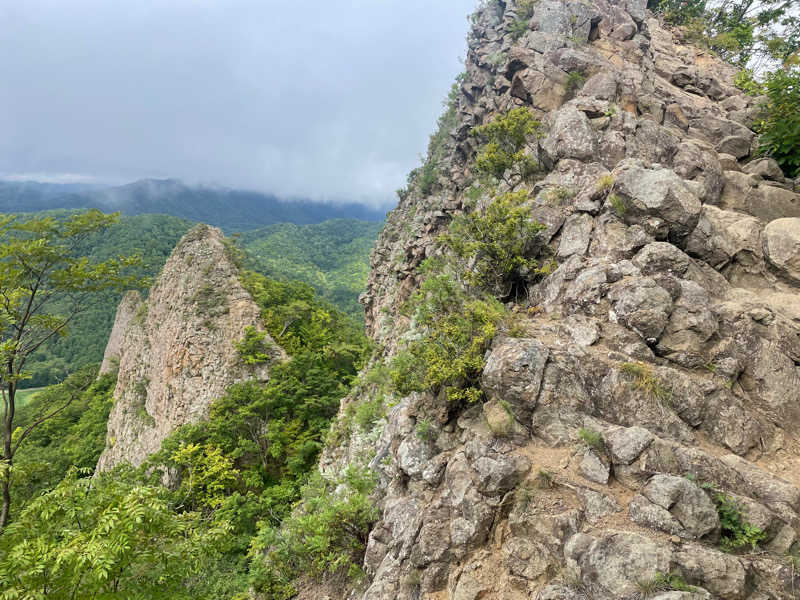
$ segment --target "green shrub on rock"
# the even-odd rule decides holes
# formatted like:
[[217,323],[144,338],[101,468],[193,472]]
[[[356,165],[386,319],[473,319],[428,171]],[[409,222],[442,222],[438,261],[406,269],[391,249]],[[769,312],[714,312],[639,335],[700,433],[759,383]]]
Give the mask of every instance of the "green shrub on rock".
[[280,528],[263,524],[251,547],[252,572],[254,590],[269,599],[289,599],[297,593],[294,583],[302,576],[348,579],[358,579],[362,574],[360,566],[371,526],[378,519],[378,512],[369,497],[375,485],[374,476],[368,469],[350,467],[339,481],[329,481],[316,473],[302,491],[302,507],[284,519]]
[[405,350],[399,353],[392,362],[391,377],[399,393],[404,395],[416,391],[432,390],[437,392],[443,389],[450,401],[477,401],[481,396],[478,380],[484,365],[484,354],[498,331],[505,315],[505,309],[499,301],[489,297],[473,298],[448,274],[430,275],[409,303],[408,309],[422,335],[410,342]]
[[538,267],[538,261],[531,256],[536,234],[546,227],[532,220],[529,209],[524,204],[528,196],[527,191],[505,193],[491,201],[484,211],[474,211],[454,217],[447,233],[439,238],[441,245],[451,251],[459,271],[463,273],[464,281],[472,286],[485,289],[503,297],[509,296],[512,287],[518,280]]
[[775,159],[789,177],[800,177],[800,68],[792,71],[779,70],[767,77],[765,84],[768,100],[765,117],[760,126],[760,152]]
[[528,143],[528,138],[539,134],[541,125],[528,108],[518,107],[484,125],[474,128],[471,134],[485,141],[475,160],[476,171],[482,178],[490,180],[502,180],[511,185],[531,178],[538,170],[538,162],[525,151]]

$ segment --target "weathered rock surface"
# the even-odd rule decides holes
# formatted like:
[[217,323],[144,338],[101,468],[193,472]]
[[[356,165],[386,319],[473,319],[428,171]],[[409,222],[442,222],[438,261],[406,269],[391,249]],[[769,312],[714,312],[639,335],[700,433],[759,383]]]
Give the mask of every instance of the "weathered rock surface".
[[783,274],[795,281],[800,282],[800,218],[783,218],[771,222],[764,228],[764,245],[765,253],[770,263]]
[[[200,224],[185,235],[170,256],[145,302],[136,303],[137,297],[130,294],[123,299],[106,356],[119,355],[119,367],[113,407],[108,422],[106,446],[98,462],[98,470],[107,470],[123,462],[138,465],[159,449],[162,440],[181,425],[206,418],[211,403],[234,382],[254,377],[267,378],[266,368],[257,373],[242,363],[234,344],[243,338],[247,326],[260,327],[260,310],[238,279],[238,270],[229,256],[220,230]],[[275,359],[283,355],[282,351],[275,345]]]
[[118,368],[124,337],[132,321],[140,309],[144,311],[141,295],[136,291],[129,291],[123,297],[118,307],[116,314],[115,319],[104,354],[99,373],[103,374],[111,372]]
[[[479,143],[469,130],[516,106],[528,106],[543,125],[542,136],[529,138],[527,153],[538,158],[546,173],[527,189],[531,218],[547,226],[536,238],[540,256],[555,257],[559,266],[544,278],[532,277],[509,305],[522,337],[498,336],[491,345],[480,381],[486,406],[454,407],[432,393],[399,398],[381,430],[325,451],[322,472],[335,472],[360,453],[385,451],[388,459],[378,464],[380,519],[370,535],[365,560],[367,591],[353,591],[351,599],[483,598],[632,600],[671,573],[694,591],[655,589],[649,597],[664,600],[790,600],[800,584],[784,556],[797,547],[800,506],[800,246],[798,242],[800,196],[771,161],[750,158],[758,140],[751,127],[760,103],[732,85],[737,69],[684,42],[646,11],[646,0],[540,0],[523,34],[516,38],[508,31],[520,14],[516,1],[485,3],[476,13],[468,40],[467,78],[455,105],[458,121],[447,141],[438,184],[426,195],[413,184],[390,216],[372,254],[368,287],[363,297],[368,331],[391,357],[416,331],[399,309],[420,284],[419,264],[439,251],[435,242],[455,214],[470,209],[464,193],[475,177],[473,162]],[[722,524],[713,497],[722,493],[738,505],[745,521],[765,532],[760,548],[732,554],[721,551]],[[436,435],[423,443],[412,440],[419,418],[435,423]],[[403,584],[412,570],[421,583],[414,590]]]
[[720,523],[716,508],[707,494],[693,483],[685,478],[666,475],[656,475],[649,481],[640,494],[633,499],[630,506],[631,519],[641,525],[651,527],[686,538],[695,539],[708,535],[719,529]]

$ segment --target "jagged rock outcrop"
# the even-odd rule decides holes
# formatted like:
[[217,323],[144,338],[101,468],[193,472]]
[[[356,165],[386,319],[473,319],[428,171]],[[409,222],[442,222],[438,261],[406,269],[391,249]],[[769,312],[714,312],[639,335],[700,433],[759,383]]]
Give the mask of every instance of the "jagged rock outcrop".
[[136,290],[131,290],[124,295],[118,307],[114,322],[104,354],[99,373],[104,374],[112,372],[118,368],[122,347],[124,337],[142,302],[141,295]]
[[[266,367],[255,372],[241,361],[234,343],[242,339],[247,326],[260,327],[260,309],[238,280],[238,269],[230,256],[220,229],[200,224],[184,236],[170,256],[145,302],[136,293],[126,295],[119,308],[106,355],[120,357],[113,406],[108,422],[106,446],[98,462],[98,470],[107,470],[123,462],[138,465],[159,449],[163,439],[180,426],[206,418],[210,404],[235,382],[254,377],[265,380],[269,375]],[[283,352],[274,344],[277,359]]]
[[[486,404],[455,412],[428,393],[398,399],[378,431],[325,450],[320,469],[331,474],[360,455],[376,452],[381,517],[369,537],[364,566],[368,576],[365,589],[344,593],[365,600],[433,598],[630,599],[636,598],[791,599],[800,585],[788,554],[795,552],[800,522],[800,220],[800,195],[772,160],[753,158],[758,136],[750,129],[760,102],[733,87],[735,68],[684,42],[646,10],[646,0],[539,0],[523,34],[517,38],[519,8],[513,0],[484,3],[473,19],[464,79],[457,102],[458,117],[434,192],[425,196],[413,187],[391,214],[372,254],[368,289],[362,297],[369,331],[391,358],[412,325],[399,308],[420,284],[419,263],[438,252],[435,239],[463,207],[478,142],[468,131],[515,106],[529,106],[545,126],[544,137],[530,140],[529,150],[548,171],[529,191],[531,218],[548,226],[540,235],[560,264],[548,277],[530,282],[526,301],[508,307],[522,318],[523,338],[497,337],[489,351],[482,381]],[[747,545],[732,553],[723,551],[718,495],[739,505],[743,518],[764,533],[757,550]],[[694,591],[668,590],[667,574]],[[423,441],[414,432],[420,421],[431,430]],[[363,399],[356,395],[344,399],[342,410]]]

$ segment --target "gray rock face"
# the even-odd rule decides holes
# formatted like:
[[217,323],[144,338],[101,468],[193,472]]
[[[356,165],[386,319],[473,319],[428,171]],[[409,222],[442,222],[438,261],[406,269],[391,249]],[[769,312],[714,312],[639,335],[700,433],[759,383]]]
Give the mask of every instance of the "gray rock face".
[[666,475],[656,475],[648,483],[641,492],[632,502],[630,508],[631,519],[638,524],[660,530],[689,539],[698,539],[718,530],[720,526],[716,508],[706,493],[687,479]]
[[110,336],[104,352],[103,360],[100,367],[99,374],[109,373],[118,368],[123,340],[132,320],[135,318],[140,306],[143,311],[144,309],[141,296],[138,291],[129,291],[123,297],[118,307]]
[[605,443],[615,463],[620,464],[627,465],[633,462],[652,442],[654,438],[653,434],[641,427],[632,427],[628,428],[618,428],[605,435]]
[[[106,446],[98,462],[98,470],[108,470],[123,462],[139,465],[151,454],[158,450],[163,439],[183,424],[200,421],[206,417],[211,403],[235,382],[254,377],[267,378],[266,370],[256,373],[242,362],[233,343],[242,339],[248,325],[261,329],[259,308],[238,280],[238,270],[228,256],[221,231],[201,224],[185,235],[168,259],[146,302],[138,305],[135,314],[129,318],[120,343],[112,338],[112,345],[119,348],[119,368],[113,408],[109,417]],[[133,296],[127,296],[123,301],[122,317],[128,316]],[[280,347],[274,346],[274,360],[285,357]]]
[[541,146],[545,160],[553,166],[559,159],[568,158],[583,160],[592,159],[598,152],[596,135],[586,115],[582,112],[572,107],[564,107],[556,115],[547,137],[542,142]]
[[495,343],[488,357],[481,381],[482,389],[488,398],[508,403],[514,415],[522,424],[530,423],[530,416],[538,403],[538,397],[545,366],[549,356],[549,350],[539,341],[532,339],[508,338]]
[[580,466],[581,475],[587,479],[596,483],[603,484],[607,484],[610,476],[610,470],[609,465],[602,460],[593,450],[587,449],[584,453]]
[[719,271],[734,262],[748,270],[756,269],[763,260],[762,225],[758,219],[741,213],[722,210],[714,206],[705,205],[697,226],[687,240],[686,250],[691,256],[696,256]]
[[764,249],[769,262],[782,273],[796,281],[800,282],[800,218],[784,218],[770,222],[764,230]]
[[744,172],[766,179],[777,181],[784,181],[784,175],[780,167],[776,161],[769,157],[763,157],[755,160],[747,164],[743,169]]
[[658,573],[668,573],[671,561],[671,551],[638,534],[619,532],[610,532],[600,537],[595,537],[585,534],[577,534],[568,541],[564,551],[568,568],[572,568],[583,584],[596,590],[601,598],[632,598],[639,590],[638,582],[652,580]]
[[[375,495],[382,515],[372,531],[365,560],[367,592],[346,589],[338,600],[414,600],[418,597],[633,600],[666,573],[682,578],[695,591],[657,590],[650,596],[662,600],[789,600],[793,579],[784,554],[799,540],[800,495],[795,474],[800,460],[795,437],[800,425],[800,286],[794,219],[800,219],[800,196],[769,160],[748,160],[757,140],[752,126],[762,100],[742,94],[732,83],[738,71],[664,28],[640,0],[540,0],[528,21],[517,21],[522,8],[516,0],[481,3],[470,30],[466,80],[454,102],[454,126],[436,153],[440,175],[435,191],[424,194],[415,179],[390,216],[373,252],[364,303],[368,330],[388,359],[420,333],[400,308],[421,283],[420,263],[442,251],[436,240],[469,202],[465,192],[475,179],[474,159],[480,143],[469,131],[518,106],[529,107],[543,127],[527,139],[527,152],[537,154],[543,172],[532,181],[498,189],[525,193],[531,218],[547,226],[531,241],[538,260],[554,258],[559,265],[548,275],[531,275],[506,302],[509,316],[487,353],[480,377],[483,405],[452,406],[432,390],[421,400],[403,399],[376,442],[362,436],[324,452],[324,472],[336,472],[363,454],[390,457],[371,464],[381,480]],[[766,537],[756,552],[733,555],[719,550],[720,522],[713,501],[694,481],[709,482],[733,499]],[[429,418],[437,423],[437,437],[422,444],[414,440],[414,419]],[[587,451],[585,429],[601,435],[606,448]],[[414,590],[404,584],[410,574],[420,579]]]
[[625,162],[614,169],[615,189],[624,203],[624,219],[629,223],[645,224],[648,218],[656,218],[664,223],[671,239],[678,240],[691,233],[700,218],[701,204],[696,195],[683,180],[672,171],[667,169],[646,169],[635,161]]
[[580,214],[572,215],[564,224],[559,247],[556,255],[560,260],[576,254],[581,255],[585,254],[589,246],[594,221],[590,215],[581,212]]
[[639,334],[649,343],[654,343],[660,336],[667,324],[672,310],[672,297],[665,289],[657,285],[653,279],[636,277],[625,280],[614,286],[608,296],[613,306],[613,313],[612,318]]

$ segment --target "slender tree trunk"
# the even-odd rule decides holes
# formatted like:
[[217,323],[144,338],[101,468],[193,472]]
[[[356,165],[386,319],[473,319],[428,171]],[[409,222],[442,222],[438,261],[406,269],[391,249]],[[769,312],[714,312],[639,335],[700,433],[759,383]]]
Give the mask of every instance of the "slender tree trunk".
[[10,470],[10,460],[6,475],[3,479],[2,486],[2,507],[0,510],[0,533],[4,529],[8,519],[11,501],[10,486],[10,473],[7,472]]
[[4,529],[8,520],[9,516],[11,500],[11,493],[10,486],[11,482],[12,450],[13,422],[15,410],[15,402],[16,384],[12,382],[8,384],[7,395],[7,403],[5,419],[3,425],[3,444],[2,467],[3,471],[2,476],[2,508],[0,508],[0,532]]

